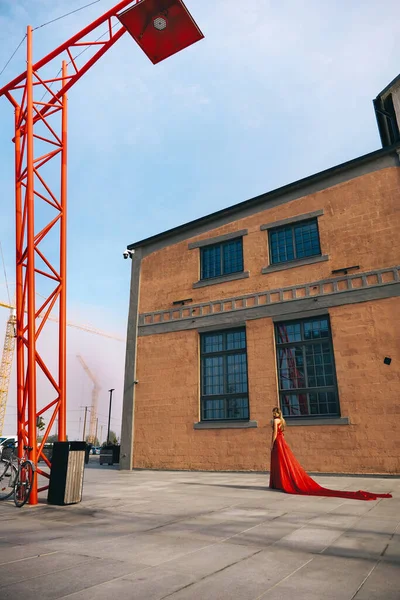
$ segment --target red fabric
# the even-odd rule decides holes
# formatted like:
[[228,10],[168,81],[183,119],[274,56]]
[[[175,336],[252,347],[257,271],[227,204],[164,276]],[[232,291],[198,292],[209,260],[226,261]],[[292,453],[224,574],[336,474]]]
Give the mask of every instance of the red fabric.
[[324,496],[355,499],[358,500],[375,500],[378,498],[391,498],[392,494],[381,494],[366,492],[360,490],[356,492],[333,490],[322,487],[316,482],[306,473],[297,460],[285,440],[280,424],[278,424],[278,433],[271,453],[270,488],[282,490],[287,493],[303,495]]

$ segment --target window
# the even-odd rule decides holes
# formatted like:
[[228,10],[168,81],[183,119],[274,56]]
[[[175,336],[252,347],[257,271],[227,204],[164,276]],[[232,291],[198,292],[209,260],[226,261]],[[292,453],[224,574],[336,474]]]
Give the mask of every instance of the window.
[[239,272],[243,271],[243,253],[242,238],[231,240],[218,244],[201,248],[201,279],[207,279]]
[[269,234],[270,248],[270,263],[274,264],[292,261],[321,254],[317,218],[290,225],[286,225],[275,229],[271,229]]
[[281,409],[285,417],[340,416],[330,327],[328,317],[320,317],[312,319],[276,324],[275,329],[277,352],[277,363]]
[[201,421],[218,420],[249,420],[249,414],[247,370],[246,337],[245,328],[201,334]]

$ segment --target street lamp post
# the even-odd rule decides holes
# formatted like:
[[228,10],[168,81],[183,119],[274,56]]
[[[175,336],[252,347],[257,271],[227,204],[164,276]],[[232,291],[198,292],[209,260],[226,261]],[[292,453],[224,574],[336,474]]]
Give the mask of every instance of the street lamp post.
[[111,414],[112,398],[112,394],[114,390],[114,388],[109,390],[108,390],[110,394],[109,409],[108,425],[107,438],[107,445],[111,444],[110,443],[109,434],[110,436],[110,426]]

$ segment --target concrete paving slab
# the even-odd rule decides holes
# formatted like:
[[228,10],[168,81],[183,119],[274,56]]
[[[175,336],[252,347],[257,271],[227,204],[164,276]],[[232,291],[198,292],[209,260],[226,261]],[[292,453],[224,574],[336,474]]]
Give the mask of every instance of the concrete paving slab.
[[388,518],[390,517],[396,519],[399,515],[399,505],[398,501],[389,503],[386,501],[385,503],[379,502],[375,504],[369,513],[369,515],[379,518]]
[[[146,567],[147,566],[138,564],[134,565],[116,560],[103,560],[95,558],[88,558],[81,561],[80,565],[69,568],[61,568],[49,574],[42,575],[40,572],[17,583],[5,585],[0,581],[0,596],[2,600],[20,600],[24,598],[46,600],[55,600],[84,589],[93,587],[102,583]],[[24,565],[21,563],[21,577],[24,578]]]
[[[22,561],[27,559],[31,559],[39,557],[53,551],[47,544],[34,543],[30,544],[29,543],[16,545],[11,540],[8,547],[0,548],[0,567],[9,563]],[[0,576],[0,584],[1,582],[1,574]]]
[[393,535],[399,527],[400,521],[400,513],[398,513],[396,518],[378,517],[374,514],[367,517],[360,518],[351,528],[352,531],[357,532],[357,535],[373,535],[380,536]]
[[[383,562],[389,562],[394,563],[398,565],[398,569],[400,570],[400,540],[398,535],[396,538],[392,538],[389,542],[386,549],[383,554]],[[400,590],[400,585],[399,588]]]
[[81,565],[87,562],[92,562],[92,558],[86,555],[72,554],[57,552],[43,554],[3,563],[1,575],[0,592],[1,588],[16,583],[35,577],[40,573],[42,577],[47,574]]
[[383,555],[388,545],[389,538],[386,540],[373,537],[358,537],[350,532],[341,536],[322,553],[337,556],[353,558],[373,559],[376,561]]
[[193,578],[186,574],[174,572],[160,567],[156,572],[148,570],[140,570],[135,574],[127,575],[122,578],[107,582],[73,594],[68,597],[68,600],[110,600],[114,598],[121,600],[134,600],[137,598],[144,598],[147,600],[158,600],[170,596],[175,592],[185,588],[193,582]]
[[[353,600],[354,596],[362,583],[368,575],[371,569],[371,565],[369,561],[336,557],[316,556],[302,568],[280,581],[274,586],[264,592],[258,599],[273,600],[295,599],[300,600]],[[386,600],[384,596],[380,600]]]
[[8,535],[8,540],[11,541],[17,545],[21,545],[41,542],[46,543],[53,539],[62,539],[71,535],[72,533],[68,527],[58,528],[57,529],[49,527],[49,529],[43,528],[39,530],[29,531],[30,522],[26,528],[20,532],[16,533],[12,530]]
[[386,564],[381,562],[374,568],[360,589],[354,597],[354,600],[399,600],[400,596],[400,571],[398,565]]
[[171,596],[171,600],[220,600],[224,599],[235,600],[253,600],[283,578],[287,576],[306,564],[310,557],[305,553],[286,553],[280,549],[274,550],[262,550],[250,557],[246,558],[235,564],[202,579]]
[[91,548],[91,554],[100,558],[106,558],[111,555],[114,559],[122,560],[132,560],[154,566],[185,555],[208,546],[202,540],[178,539],[171,537],[139,534],[132,536],[127,536],[111,539],[105,546],[98,546]]
[[189,574],[197,579],[201,579],[225,569],[240,562],[244,559],[253,556],[259,552],[259,548],[224,543],[226,544],[217,544],[190,554],[168,562],[168,569],[175,570]]
[[309,525],[317,527],[331,528],[345,530],[351,527],[357,523],[360,518],[356,515],[347,515],[331,513],[327,513],[316,517],[309,521]]
[[[239,520],[231,520],[218,523],[216,523],[207,527],[202,530],[205,535],[209,534],[218,536],[221,542],[230,539],[234,537],[239,536],[244,532],[252,529],[258,526],[254,521],[248,520],[243,521]],[[269,519],[268,522],[272,522]]]
[[[376,586],[390,594],[395,585],[395,571],[388,569],[385,574],[389,580],[385,588],[378,577],[381,568],[400,565],[399,523],[400,513],[400,479],[315,478],[329,488],[386,490],[389,485],[394,491],[394,499],[365,502],[344,499],[292,496],[267,489],[268,478],[265,474],[247,473],[208,473],[153,471],[119,472],[117,468],[102,468],[94,456],[85,472],[84,495],[81,503],[65,507],[48,506],[44,498],[38,506],[16,509],[12,503],[0,503],[0,564],[0,590],[0,600],[100,600],[114,598],[121,600],[160,600],[164,598],[215,600],[255,600],[260,596],[301,600],[347,599],[349,591],[360,593],[376,569]],[[19,568],[27,579],[14,582]],[[307,570],[317,564],[316,572]]]
[[227,541],[227,543],[231,543],[236,545],[253,546],[260,548],[264,548],[280,540],[291,533],[297,530],[297,526],[292,523],[288,523],[277,519],[273,521],[269,521],[237,534]]
[[[73,527],[74,535],[74,539],[78,538],[82,540],[88,537],[92,539],[97,538],[97,543],[107,543],[109,538],[154,530],[171,521],[168,519],[141,517],[138,515],[124,515],[123,519],[117,518],[114,515],[110,514],[108,519],[95,519],[94,523],[77,528]],[[95,522],[95,528],[92,527]]]
[[170,537],[178,539],[186,539],[202,541],[206,545],[212,544],[223,540],[225,536],[220,533],[219,534],[217,529],[210,527],[204,527],[199,524],[195,525],[189,521],[182,521],[184,522],[174,523],[163,527],[159,530],[152,532],[148,532],[149,535],[165,537]]
[[288,549],[306,550],[311,553],[316,553],[321,552],[326,549],[342,535],[342,529],[333,529],[321,528],[310,526],[305,526],[287,535],[280,540],[276,542],[276,546],[290,548]]
[[[294,510],[288,510],[281,514],[279,520],[281,522],[294,524],[299,527],[303,525],[311,523],[316,518],[322,514],[318,511],[311,512],[307,511],[297,512],[298,508]],[[327,513],[321,513],[325,515]]]

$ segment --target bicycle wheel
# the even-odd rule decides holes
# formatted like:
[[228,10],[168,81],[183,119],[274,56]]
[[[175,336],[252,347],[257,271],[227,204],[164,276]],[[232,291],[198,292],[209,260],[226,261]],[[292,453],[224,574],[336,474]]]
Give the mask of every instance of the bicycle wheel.
[[17,479],[15,486],[14,500],[16,507],[20,508],[28,501],[32,488],[33,484],[34,472],[32,463],[29,461],[24,461],[20,466]]
[[14,490],[15,483],[17,478],[17,468],[12,462],[8,461],[0,460],[0,500],[6,500],[13,494]]

